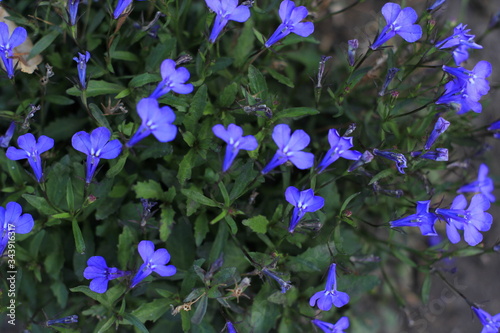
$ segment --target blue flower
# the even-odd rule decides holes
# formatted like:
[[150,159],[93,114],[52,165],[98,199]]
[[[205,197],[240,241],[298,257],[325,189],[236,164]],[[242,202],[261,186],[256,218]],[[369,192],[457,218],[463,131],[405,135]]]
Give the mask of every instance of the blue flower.
[[482,241],[483,237],[479,231],[487,231],[491,228],[492,222],[492,218],[491,214],[484,212],[491,206],[489,201],[483,194],[476,194],[471,200],[469,207],[466,210],[467,202],[463,194],[459,194],[454,200],[450,208],[451,209],[436,209],[435,213],[445,218],[448,222],[446,228],[448,239],[454,244],[460,242],[460,236],[457,230],[464,230],[464,239],[470,246],[474,246],[478,244]]
[[456,67],[443,66],[443,70],[448,73],[455,76],[458,80],[459,84],[465,87],[466,92],[470,99],[474,101],[479,101],[482,96],[487,94],[490,88],[488,80],[485,79],[490,76],[492,71],[492,67],[490,63],[486,61],[479,61],[476,65],[472,71],[467,70],[461,67],[455,68]]
[[45,324],[46,326],[50,326],[60,324],[67,324],[78,323],[78,316],[76,315],[70,315],[72,316],[68,316],[61,318],[51,320],[47,320]]
[[320,310],[328,311],[334,306],[339,308],[345,305],[349,302],[350,298],[348,294],[337,290],[336,275],[336,263],[331,263],[328,274],[326,283],[325,290],[315,293],[310,299],[309,303],[313,308],[316,304]]
[[238,5],[238,0],[205,0],[207,5],[216,15],[214,23],[209,39],[210,43],[214,43],[222,30],[230,20],[238,22],[243,22],[247,21],[250,16],[250,11],[248,7],[244,5]]
[[324,200],[322,197],[314,195],[314,191],[311,189],[300,191],[295,187],[291,186],[286,189],[285,193],[285,197],[288,202],[294,206],[294,208],[288,230],[292,234],[299,222],[302,218],[307,212],[314,212],[320,209],[324,206]]
[[0,147],[5,148],[7,148],[14,133],[15,129],[15,122],[11,122],[5,134],[6,135],[0,136]]
[[9,159],[14,160],[28,159],[28,161],[34,172],[36,178],[38,182],[42,182],[43,174],[41,160],[40,154],[41,154],[50,149],[54,146],[54,141],[53,139],[43,135],[39,137],[38,142],[35,138],[32,133],[27,133],[27,134],[20,136],[17,141],[18,145],[21,149],[18,149],[13,147],[9,147],[6,153],[6,155]]
[[428,151],[422,154],[422,151],[417,151],[411,152],[411,156],[413,157],[417,157],[438,161],[448,161],[448,149],[446,148],[436,148],[436,150],[434,151]]
[[243,136],[243,129],[235,124],[229,124],[227,130],[225,129],[223,125],[218,124],[213,127],[212,130],[215,136],[225,141],[227,144],[225,156],[223,164],[223,172],[226,172],[230,167],[238,153],[240,149],[247,150],[254,150],[258,147],[258,143],[256,139],[252,135],[247,136]]
[[160,69],[162,80],[153,92],[149,97],[150,98],[158,99],[172,90],[173,91],[180,94],[190,94],[193,90],[193,85],[189,83],[184,83],[189,80],[190,74],[188,70],[184,67],[180,67],[176,69],[176,64],[174,60],[169,59],[165,59],[162,63]]
[[373,154],[379,156],[389,159],[395,162],[398,170],[400,173],[405,174],[404,170],[402,169],[407,168],[407,162],[406,158],[403,154],[387,151],[382,151],[377,149],[373,149]]
[[463,186],[456,192],[458,193],[473,192],[477,192],[481,193],[491,202],[495,202],[495,196],[493,195],[494,185],[493,181],[488,175],[489,170],[486,164],[481,164],[479,168],[477,180]]
[[86,184],[90,183],[92,179],[101,158],[108,159],[115,159],[121,152],[121,143],[117,139],[109,141],[112,133],[105,127],[99,127],[92,131],[90,135],[83,131],[75,133],[72,138],[72,144],[73,148],[87,155],[86,168]]
[[234,326],[234,324],[230,321],[226,321],[226,328],[228,333],[238,333]]
[[429,212],[430,199],[426,201],[418,201],[417,203],[416,214],[410,215],[404,218],[389,222],[392,227],[401,227],[405,226],[414,227],[419,227],[423,236],[437,236],[437,234],[434,226],[436,221],[438,218],[436,214]]
[[275,126],[272,136],[274,141],[278,147],[277,152],[267,166],[262,171],[262,175],[267,173],[276,167],[290,161],[299,169],[307,169],[313,166],[314,162],[314,154],[300,151],[303,149],[310,143],[310,137],[302,130],[297,130],[291,134],[291,130],[289,126],[285,124],[280,124]]
[[290,282],[291,281],[286,281],[279,277],[275,274],[266,268],[264,268],[260,271],[264,274],[269,277],[273,279],[279,284],[281,289],[281,293],[286,293],[292,286]]
[[434,143],[440,135],[446,131],[450,124],[450,122],[446,121],[443,117],[439,117],[434,127],[434,128],[424,146],[424,150],[429,150]]
[[27,37],[27,32],[25,28],[19,27],[15,28],[11,35],[9,33],[9,29],[7,24],[3,22],[0,22],[0,57],[2,60],[9,79],[12,79],[14,76],[14,60],[13,62],[14,54],[13,49],[21,44],[25,41]]
[[279,11],[279,15],[282,21],[282,22],[269,39],[265,42],[265,47],[268,48],[291,33],[296,34],[302,37],[306,37],[310,35],[314,32],[314,24],[311,22],[300,22],[308,16],[308,9],[304,6],[295,7],[295,3],[290,0],[283,0],[280,5]]
[[[117,19],[124,15],[127,15],[130,11],[131,10],[127,11],[125,10],[131,5],[133,1],[131,0],[118,0],[117,6],[116,7],[113,13],[113,18],[116,19]],[[143,0],[138,0],[141,1],[145,1]]]
[[436,9],[442,5],[447,1],[445,0],[436,0],[432,5],[427,8],[427,11],[430,12]]
[[489,313],[479,308],[472,306],[472,309],[481,322],[483,326],[481,333],[498,333],[500,329],[500,313],[495,315],[495,316],[490,315]]
[[77,62],[77,66],[79,81],[80,88],[85,91],[87,87],[87,83],[86,72],[87,64],[90,58],[90,54],[87,50],[85,53],[86,54],[78,53],[78,57],[74,57],[73,60]]
[[162,248],[155,251],[155,247],[153,242],[144,240],[139,243],[138,248],[139,253],[144,262],[140,267],[138,271],[132,280],[131,287],[132,289],[134,287],[153,272],[155,272],[161,276],[166,277],[171,276],[176,274],[176,267],[172,265],[166,265],[170,260],[170,254],[166,249]]
[[454,34],[441,41],[435,44],[439,49],[454,48],[453,55],[456,65],[459,66],[463,62],[467,60],[469,56],[467,51],[469,48],[478,49],[484,48],[474,42],[474,35],[468,33],[471,29],[466,29],[467,25],[460,24],[454,28]]
[[77,16],[78,12],[78,7],[80,0],[68,0],[67,3],[67,8],[69,19],[70,17],[69,24],[72,26],[76,25]]
[[382,12],[387,24],[383,29],[371,47],[371,49],[375,50],[397,34],[403,38],[406,42],[414,42],[421,38],[422,34],[422,28],[417,24],[413,24],[418,20],[418,16],[414,9],[407,7],[403,9],[397,4],[388,2],[382,7]]
[[436,102],[436,104],[447,104],[454,108],[457,112],[457,114],[462,114],[467,112],[471,110],[477,113],[481,113],[482,109],[482,105],[476,100],[474,100],[467,94],[466,87],[468,87],[457,79],[455,79],[445,84],[445,92]]
[[[496,131],[500,130],[500,120],[491,124],[488,128],[489,131]],[[492,135],[496,138],[499,139],[500,139],[500,133],[497,132]]]
[[325,333],[344,333],[344,330],[348,328],[350,323],[348,317],[343,316],[345,317],[342,317],[334,324],[326,322],[316,319],[312,320],[311,322],[319,328]]
[[351,67],[354,66],[355,62],[356,49],[357,50],[359,46],[359,44],[358,39],[348,40],[348,62]]
[[22,215],[22,206],[15,202],[10,202],[6,204],[6,208],[0,206],[0,257],[1,257],[10,239],[12,239],[14,233],[21,234],[25,234],[29,233],[33,229],[34,223],[33,217],[27,213]]
[[395,68],[390,68],[387,73],[382,88],[378,94],[380,96],[384,96],[389,85],[396,75],[400,70],[401,69]]
[[91,256],[87,262],[87,266],[84,271],[83,275],[86,279],[91,280],[89,288],[93,291],[97,293],[103,293],[107,291],[109,281],[118,278],[125,276],[130,274],[130,272],[125,272],[113,267],[108,267],[105,259],[101,256]]
[[374,158],[373,154],[369,151],[368,150],[364,152],[358,160],[357,160],[349,167],[348,172],[351,172],[365,164],[370,163],[373,159]]
[[341,137],[336,129],[330,129],[328,135],[328,140],[331,148],[327,152],[325,156],[321,162],[318,167],[318,172],[322,172],[327,167],[341,157],[345,159],[353,160],[357,160],[363,155],[359,152],[354,150],[348,150],[353,147],[353,137]]
[[166,106],[160,108],[157,100],[152,98],[142,98],[137,105],[137,111],[142,120],[142,123],[137,131],[133,136],[126,144],[127,147],[131,147],[152,133],[160,142],[168,142],[173,140],[177,133],[177,127],[172,124],[175,119],[175,114],[170,107]]

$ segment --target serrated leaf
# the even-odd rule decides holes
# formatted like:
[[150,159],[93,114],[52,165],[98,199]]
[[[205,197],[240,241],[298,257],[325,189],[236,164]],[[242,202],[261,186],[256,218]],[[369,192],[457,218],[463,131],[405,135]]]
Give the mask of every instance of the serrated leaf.
[[266,217],[262,216],[263,215],[259,215],[242,221],[242,224],[249,227],[252,231],[259,233],[265,234],[267,231],[267,226],[269,222]]
[[198,89],[193,97],[188,113],[185,117],[183,122],[187,130],[195,134],[198,127],[198,121],[203,115],[204,110],[207,103],[208,94],[206,85],[201,85]]
[[136,193],[136,198],[151,199],[156,199],[161,200],[163,196],[164,191],[159,183],[155,181],[150,179],[150,180],[142,182],[138,182],[136,185],[132,186],[132,188]]
[[192,200],[202,205],[212,207],[217,207],[221,206],[218,203],[202,194],[201,190],[193,186],[185,189],[181,189],[181,193],[185,195],[188,199]]

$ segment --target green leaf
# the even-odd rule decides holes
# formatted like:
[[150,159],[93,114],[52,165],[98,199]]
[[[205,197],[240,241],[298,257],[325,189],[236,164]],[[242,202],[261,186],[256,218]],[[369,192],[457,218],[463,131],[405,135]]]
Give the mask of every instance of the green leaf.
[[259,215],[242,221],[242,224],[249,227],[253,232],[265,234],[267,231],[267,226],[269,222],[266,217],[262,216],[263,215]]
[[244,24],[241,35],[238,37],[238,41],[234,49],[235,67],[241,67],[246,61],[248,57],[252,51],[255,38],[253,31],[254,23],[251,17]]
[[136,192],[136,198],[151,199],[155,199],[162,200],[164,191],[159,183],[151,179],[143,182],[139,182],[131,188]]
[[131,88],[136,88],[141,87],[147,84],[155,82],[159,82],[161,80],[161,76],[158,74],[144,73],[136,76],[129,82],[128,86]]
[[284,118],[290,118],[301,117],[311,115],[315,115],[321,113],[317,110],[309,107],[294,107],[296,108],[291,108],[285,109],[276,114],[276,115],[272,118],[276,120]]
[[207,206],[213,207],[217,207],[221,206],[218,203],[202,194],[201,190],[193,186],[192,187],[185,189],[181,189],[181,193],[185,195],[188,199],[192,200],[202,205]]
[[268,68],[268,71],[271,76],[276,80],[281,83],[291,88],[294,88],[294,84],[293,83],[289,78],[274,70],[270,68]]
[[224,219],[230,228],[231,230],[231,232],[234,236],[237,233],[238,229],[237,225],[233,218],[232,219],[231,215],[227,214]]
[[36,196],[34,195],[27,194],[23,194],[22,197],[26,200],[27,200],[29,204],[39,211],[41,213],[47,215],[52,215],[58,213],[58,212],[49,205],[45,198]]
[[205,238],[209,230],[209,223],[206,214],[199,214],[196,218],[194,228],[195,242],[197,247],[199,247]]
[[76,102],[72,99],[65,96],[57,95],[46,95],[45,97],[46,101],[57,105],[71,105],[75,103]]
[[72,224],[73,234],[75,242],[76,252],[80,254],[84,254],[86,249],[85,244],[82,233],[77,220],[75,218],[72,222]]
[[195,94],[191,103],[188,114],[185,117],[183,122],[187,130],[193,133],[197,133],[198,122],[203,115],[204,110],[207,103],[208,95],[207,89],[206,85],[201,85],[198,89]]
[[376,182],[388,176],[393,174],[393,170],[391,169],[386,169],[378,173],[374,176],[372,178],[368,184],[369,185],[371,185]]
[[175,211],[170,207],[168,208],[162,208],[161,212],[160,225],[160,240],[164,241],[168,241],[167,240],[171,233],[172,228],[175,222],[174,218],[175,214]]
[[249,66],[248,76],[250,88],[251,91],[254,96],[263,100],[267,100],[267,93],[268,91],[267,84],[264,77],[260,71],[255,67],[252,65]]
[[362,192],[358,192],[349,196],[342,204],[339,215],[341,215],[343,211],[347,208],[348,204],[357,196]]
[[139,57],[135,54],[131,52],[125,51],[116,51],[112,52],[111,56],[113,59],[127,61],[132,61],[136,62],[140,61]]
[[44,130],[44,134],[52,138],[56,141],[61,141],[69,139],[78,131],[84,128],[86,121],[83,121],[81,117],[75,115],[71,115],[67,117],[59,117],[54,120],[47,125]]
[[112,178],[119,174],[123,168],[127,160],[129,153],[130,152],[126,151],[116,160],[115,164],[110,168],[106,174],[107,179],[108,178]]
[[427,274],[422,285],[422,289],[421,293],[422,301],[423,305],[428,304],[431,287],[432,276],[431,274]]
[[136,309],[130,313],[134,316],[141,322],[144,323],[147,321],[151,321],[155,322],[168,311],[170,310],[170,305],[173,302],[169,299],[164,298],[160,298],[148,303],[143,303]]
[[[101,80],[90,80],[87,85],[86,94],[87,97],[92,97],[111,94],[118,94],[126,88],[118,84],[105,81]],[[71,87],[66,92],[67,94],[73,96],[80,96],[81,92],[77,87]]]
[[196,309],[191,319],[191,322],[196,325],[199,325],[203,319],[206,313],[208,302],[208,297],[206,296],[202,296],[200,300],[197,303]]
[[233,82],[229,85],[225,86],[220,95],[219,94],[218,105],[223,108],[226,108],[230,106],[234,103],[238,89],[238,84],[235,82]]
[[55,281],[55,282],[51,284],[50,288],[57,300],[58,305],[62,308],[65,308],[67,303],[68,297],[68,291],[65,285],[60,281]]
[[[112,325],[116,322],[116,317],[114,316],[112,316],[101,326],[97,332],[100,333],[104,333],[110,329]],[[101,322],[103,322],[102,320]]]
[[117,252],[118,256],[118,262],[120,265],[120,267],[127,267],[129,261],[132,256],[134,250],[133,246],[136,242],[135,234],[130,227],[124,225],[122,233],[121,233],[118,238]]
[[180,184],[184,184],[185,182],[191,178],[191,173],[192,169],[194,166],[195,159],[196,157],[196,153],[194,149],[190,149],[187,154],[183,157],[181,163],[180,161],[177,176],[178,181],[179,180]]
[[53,30],[47,34],[37,41],[31,50],[30,55],[29,53],[28,59],[30,59],[34,57],[42,52],[51,45],[61,32],[60,30]]
[[112,130],[108,121],[101,110],[96,104],[90,103],[89,106],[89,108],[93,117],[95,118],[98,123],[99,126],[101,127],[105,127],[112,131]]
[[125,313],[123,315],[123,319],[129,322],[130,323],[141,332],[145,333],[149,333],[148,329],[144,326],[138,318],[131,314]]
[[73,212],[74,208],[74,192],[72,183],[71,178],[68,178],[66,185],[66,201],[70,212]]
[[224,200],[224,205],[225,203],[226,207],[230,205],[230,200],[229,195],[224,184],[221,181],[220,183],[219,181],[218,186],[220,190]]

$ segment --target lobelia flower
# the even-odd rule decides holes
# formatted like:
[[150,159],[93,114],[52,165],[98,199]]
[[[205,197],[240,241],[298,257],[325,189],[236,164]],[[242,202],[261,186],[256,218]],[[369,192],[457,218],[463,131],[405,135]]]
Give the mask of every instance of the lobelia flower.
[[238,0],[205,0],[207,5],[216,15],[213,27],[209,39],[210,43],[214,43],[220,33],[229,21],[244,22],[248,20],[250,16],[250,11],[248,7],[244,5],[238,5]]
[[155,272],[159,275],[163,277],[171,276],[176,274],[176,267],[172,265],[166,265],[170,260],[170,256],[169,252],[165,248],[161,248],[155,251],[155,247],[153,242],[144,240],[139,243],[138,247],[138,251],[140,255],[144,262],[140,267],[138,271],[132,280],[131,284],[131,288],[135,287],[139,283],[153,272]]
[[80,0],[68,0],[67,3],[67,10],[69,18],[69,24],[72,26],[76,25],[77,16],[78,12],[78,7]]
[[344,316],[337,321],[338,322],[334,324],[326,322],[316,319],[312,320],[311,322],[326,333],[344,333],[344,330],[348,328],[350,323],[349,322],[349,318]]
[[103,293],[107,291],[109,281],[118,278],[125,276],[130,274],[130,272],[122,271],[116,268],[112,267],[108,267],[105,259],[101,256],[91,256],[87,262],[87,266],[84,271],[83,275],[86,279],[91,280],[89,288],[93,291],[97,293]]
[[22,214],[22,206],[15,202],[10,202],[6,204],[6,208],[0,206],[0,257],[1,257],[9,241],[15,241],[15,237],[13,240],[13,233],[21,234],[25,234],[29,233],[33,229],[34,223],[33,216],[27,213]]
[[443,117],[439,117],[435,124],[434,128],[424,146],[424,150],[429,150],[434,143],[440,135],[446,131],[450,124],[450,122],[446,121]]
[[226,321],[226,328],[228,333],[238,333],[234,326],[234,324],[230,321]]
[[439,49],[454,48],[453,55],[456,65],[459,66],[460,64],[468,59],[469,55],[467,50],[470,48],[477,49],[482,49],[483,47],[479,45],[474,42],[474,35],[468,33],[471,29],[466,29],[467,25],[461,24],[454,28],[454,34],[441,41],[435,44]]
[[483,326],[481,333],[498,333],[500,329],[500,313],[495,315],[495,316],[490,315],[489,313],[479,308],[472,306],[471,308],[479,319],[481,323]]
[[436,148],[436,150],[434,151],[428,151],[422,154],[422,151],[415,151],[410,153],[412,157],[417,157],[438,161],[448,161],[448,149],[446,148]]
[[483,237],[479,231],[487,231],[491,228],[492,220],[491,214],[484,212],[491,206],[489,201],[483,194],[476,194],[471,200],[469,207],[465,209],[467,205],[467,199],[461,194],[454,199],[450,209],[436,209],[436,214],[440,215],[448,221],[446,228],[448,239],[454,244],[460,242],[460,236],[457,230],[464,230],[464,239],[470,246],[474,246],[478,244],[482,241]]
[[336,264],[332,263],[329,268],[329,270],[326,283],[325,290],[315,293],[310,299],[309,303],[313,308],[316,304],[320,310],[328,311],[334,306],[339,308],[345,305],[349,302],[350,298],[348,294],[337,290],[336,275]]
[[446,2],[446,0],[436,0],[432,5],[427,8],[427,11],[430,12],[434,10],[435,10]]
[[352,160],[358,160],[363,155],[359,152],[354,150],[348,150],[353,147],[353,138],[351,137],[340,136],[336,129],[330,129],[328,135],[328,140],[331,148],[327,152],[325,156],[318,166],[318,172],[323,172],[325,168],[332,164],[334,162],[341,157],[345,159]]
[[226,172],[230,167],[238,153],[240,149],[247,150],[254,150],[258,147],[258,143],[254,136],[251,135],[247,136],[243,136],[243,129],[235,124],[229,124],[227,130],[225,129],[223,125],[219,124],[212,128],[213,134],[227,143],[225,156],[223,164],[223,172]]
[[488,175],[489,170],[486,164],[481,164],[479,168],[477,180],[463,186],[456,193],[477,192],[482,194],[491,202],[495,202],[495,196],[493,195],[494,185],[493,181]]
[[177,127],[172,124],[175,119],[175,114],[170,107],[166,106],[160,108],[157,100],[152,98],[142,98],[137,105],[137,111],[142,120],[142,122],[138,130],[126,144],[127,147],[131,147],[152,133],[160,142],[168,142],[173,140],[177,133]]
[[380,96],[384,96],[389,85],[396,75],[400,70],[401,69],[395,68],[390,68],[387,74],[383,85],[381,91],[377,94]]
[[348,62],[351,67],[354,66],[355,62],[356,49],[357,50],[359,46],[359,44],[358,39],[348,40]]
[[9,147],[6,153],[6,155],[9,159],[14,160],[28,159],[28,161],[33,170],[35,176],[38,182],[42,182],[43,174],[41,160],[40,154],[41,154],[52,148],[54,145],[54,141],[53,139],[43,135],[39,137],[38,142],[35,138],[30,132],[19,137],[17,141],[18,145],[21,149],[18,149],[13,147]]
[[466,90],[466,86],[463,85],[463,83],[456,79],[445,84],[445,92],[436,102],[436,104],[447,104],[454,108],[457,112],[457,114],[462,114],[467,112],[471,110],[477,113],[481,113],[482,109],[482,105],[476,100],[474,100],[467,94]]
[[282,21],[282,22],[271,36],[265,43],[265,47],[268,48],[291,33],[297,34],[302,37],[306,37],[310,35],[314,32],[314,24],[311,22],[300,22],[308,16],[308,9],[304,6],[296,7],[294,2],[290,0],[283,0],[280,5],[279,11],[279,15]]
[[320,209],[324,206],[324,200],[322,197],[314,195],[314,191],[311,189],[300,191],[294,186],[291,186],[286,189],[285,193],[285,197],[288,202],[294,206],[294,208],[288,230],[292,234],[299,222],[302,218],[307,212],[314,212]]
[[405,174],[404,170],[402,169],[407,168],[407,162],[406,158],[403,154],[387,151],[382,151],[377,149],[373,149],[373,154],[379,156],[389,159],[395,162],[398,170],[400,173]]
[[2,60],[9,79],[12,79],[14,76],[14,48],[22,44],[26,40],[27,36],[27,31],[22,27],[16,27],[12,33],[13,34],[9,34],[9,29],[7,24],[3,22],[0,22],[0,57]]
[[375,50],[397,34],[403,38],[406,41],[410,43],[414,42],[421,38],[422,34],[422,29],[418,24],[414,24],[418,18],[418,16],[414,9],[407,7],[403,9],[397,4],[388,2],[382,8],[382,12],[387,24],[383,29],[371,47],[372,50]]
[[438,217],[435,213],[430,213],[429,210],[430,200],[426,201],[417,201],[416,214],[410,215],[404,218],[389,222],[392,227],[390,228],[407,226],[412,227],[419,227],[423,236],[437,236],[437,234],[434,226]]
[[179,94],[190,94],[193,90],[193,85],[189,83],[184,83],[190,78],[190,74],[188,70],[184,67],[180,67],[176,69],[176,64],[174,60],[170,59],[165,59],[162,63],[160,69],[162,80],[153,92],[149,97],[156,99],[160,98],[171,90]]
[[314,155],[311,153],[300,151],[303,149],[310,143],[310,136],[302,130],[297,130],[291,134],[291,130],[289,126],[285,124],[279,124],[274,127],[272,137],[278,148],[277,152],[268,164],[262,171],[262,175],[267,173],[276,167],[290,161],[299,169],[307,169],[313,166],[314,162]]
[[115,159],[121,152],[121,142],[116,139],[110,141],[111,133],[106,127],[100,127],[93,130],[90,135],[83,131],[75,133],[72,138],[72,144],[73,148],[87,155],[86,168],[86,182],[88,185],[91,181],[101,158],[108,159]]
[[490,88],[488,80],[485,79],[490,76],[492,71],[492,67],[490,63],[486,61],[479,61],[476,65],[472,71],[470,71],[460,67],[456,68],[455,67],[443,66],[443,70],[448,73],[456,77],[459,83],[465,87],[466,92],[470,99],[474,101],[478,101],[482,96],[487,94]]
[[[124,15],[126,15],[131,11],[126,11],[127,8],[131,5],[133,1],[131,0],[118,0],[117,6],[116,7],[113,13],[113,18],[116,19],[117,19]],[[143,0],[137,0],[140,1],[145,1]]]
[[[500,130],[500,120],[491,124],[487,129],[487,130],[492,131],[496,131]],[[497,132],[492,135],[496,138],[499,139],[500,139],[500,133]]]
[[279,284],[281,289],[281,293],[286,293],[292,286],[290,281],[286,281],[279,277],[277,275],[266,268],[263,268],[261,271],[262,273],[271,278],[275,280]]
[[372,161],[374,157],[372,153],[368,150],[364,152],[358,160],[357,160],[349,167],[348,172],[352,172],[353,171],[359,167]]
[[86,90],[87,86],[87,82],[86,73],[87,64],[90,58],[90,54],[87,50],[85,53],[86,54],[78,53],[78,57],[74,57],[73,60],[77,62],[77,66],[79,81],[79,85],[82,90]]
[[70,315],[72,316],[67,316],[62,318],[50,320],[47,320],[45,324],[46,326],[50,326],[60,324],[68,324],[77,323],[78,321],[78,316],[76,315]]
[[5,134],[6,135],[0,136],[0,147],[5,148],[7,148],[9,145],[11,139],[15,131],[15,122],[11,122]]

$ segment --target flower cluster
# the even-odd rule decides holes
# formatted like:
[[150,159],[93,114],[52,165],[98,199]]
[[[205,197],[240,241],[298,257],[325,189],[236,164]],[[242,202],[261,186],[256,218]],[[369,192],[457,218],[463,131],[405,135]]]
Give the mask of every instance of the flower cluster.
[[466,29],[467,25],[460,24],[454,28],[454,33],[450,36],[440,42],[436,43],[436,47],[440,49],[445,49],[454,48],[452,53],[456,64],[458,66],[469,59],[468,49],[482,49],[482,46],[474,42],[474,35],[468,33],[471,29]]

